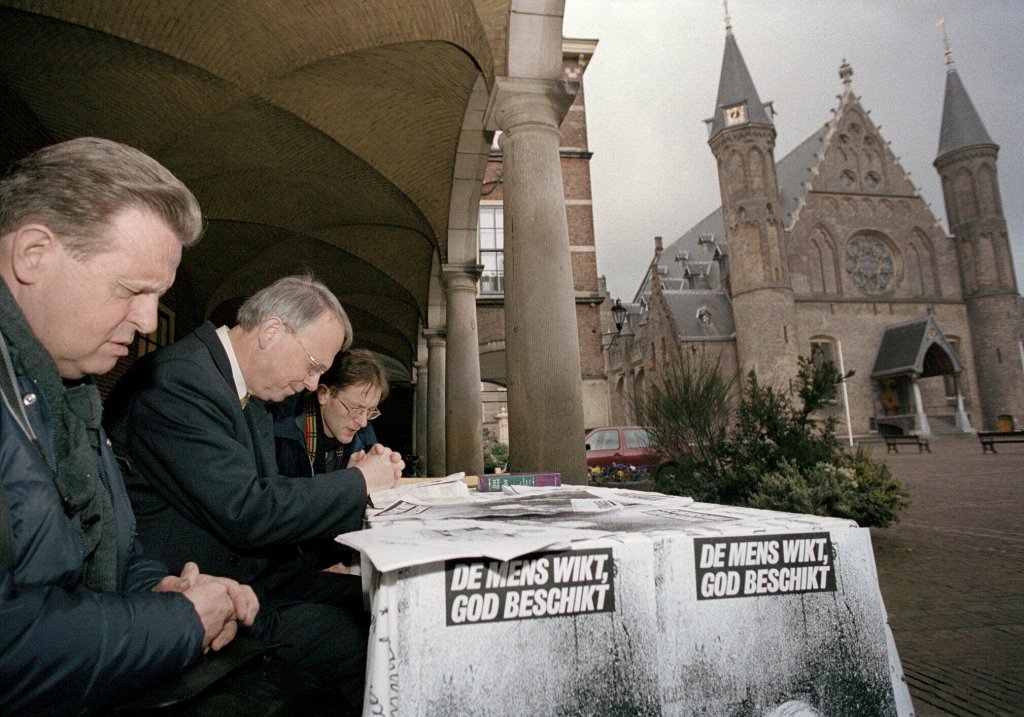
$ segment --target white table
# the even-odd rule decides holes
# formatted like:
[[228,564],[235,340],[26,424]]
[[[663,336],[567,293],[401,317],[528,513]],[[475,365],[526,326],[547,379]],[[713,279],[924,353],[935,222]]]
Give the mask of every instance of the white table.
[[[869,531],[843,520],[695,503],[673,508],[527,520],[539,530],[553,527],[582,531],[566,550],[543,551],[512,562],[470,557],[436,561],[380,572],[365,564],[373,621],[369,650],[364,715],[759,715],[912,715],[912,707],[879,592]],[[489,534],[474,545],[474,529],[461,527],[438,537],[439,543],[463,534],[467,555],[487,553],[486,546],[501,541]],[[509,531],[530,532],[521,521],[511,521]],[[487,531],[501,530],[501,523],[487,522]]]

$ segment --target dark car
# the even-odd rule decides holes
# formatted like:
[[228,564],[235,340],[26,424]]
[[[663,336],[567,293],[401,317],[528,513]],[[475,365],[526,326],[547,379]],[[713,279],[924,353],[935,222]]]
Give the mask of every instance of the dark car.
[[585,436],[587,467],[621,464],[649,467],[651,473],[665,460],[660,455],[649,452],[651,443],[650,437],[646,430],[637,426],[614,426],[591,429]]

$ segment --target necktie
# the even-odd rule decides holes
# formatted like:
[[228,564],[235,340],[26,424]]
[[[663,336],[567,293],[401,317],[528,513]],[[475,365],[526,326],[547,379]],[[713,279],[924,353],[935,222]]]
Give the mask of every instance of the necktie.
[[240,399],[240,403],[242,410],[245,410],[249,402],[250,398],[250,394],[248,392]]

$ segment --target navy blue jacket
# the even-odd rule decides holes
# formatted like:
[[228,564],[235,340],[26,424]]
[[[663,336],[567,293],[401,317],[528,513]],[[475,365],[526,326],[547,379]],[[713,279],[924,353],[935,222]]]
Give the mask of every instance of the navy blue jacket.
[[[115,592],[95,592],[82,586],[83,557],[79,535],[65,514],[52,471],[36,446],[17,424],[8,406],[0,407],[0,475],[11,522],[15,561],[9,570],[0,564],[0,715],[64,715],[92,711],[185,669],[201,652],[204,628],[190,601],[179,593],[152,593],[152,589],[167,572],[163,565],[143,557],[139,542],[135,538],[135,523],[122,479],[105,436],[101,434],[99,468],[112,500],[117,529],[118,584]],[[22,402],[33,430],[53,461],[55,441],[53,415],[41,391],[21,365],[16,348],[11,349]]]

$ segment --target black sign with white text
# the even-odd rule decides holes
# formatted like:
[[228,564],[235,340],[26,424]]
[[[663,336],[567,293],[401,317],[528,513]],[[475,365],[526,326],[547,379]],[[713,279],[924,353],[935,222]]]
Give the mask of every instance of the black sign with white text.
[[612,551],[608,548],[534,554],[507,561],[472,559],[447,560],[445,564],[446,624],[450,626],[615,611],[615,599]]
[[694,551],[696,570],[696,596],[699,600],[836,591],[833,548],[829,532],[816,533],[764,535],[734,537],[694,538]]

